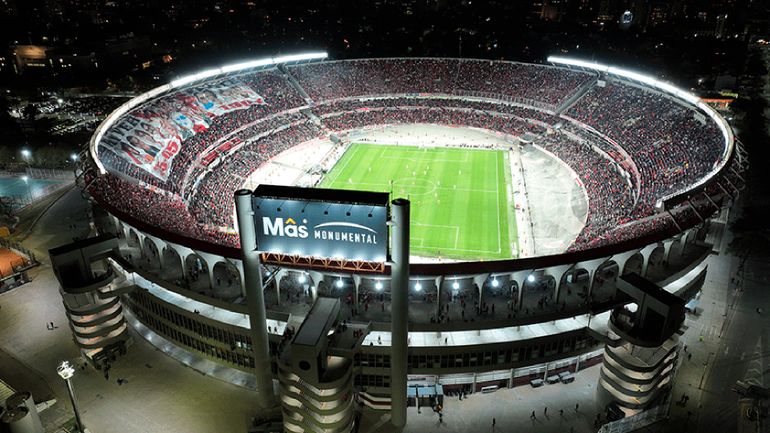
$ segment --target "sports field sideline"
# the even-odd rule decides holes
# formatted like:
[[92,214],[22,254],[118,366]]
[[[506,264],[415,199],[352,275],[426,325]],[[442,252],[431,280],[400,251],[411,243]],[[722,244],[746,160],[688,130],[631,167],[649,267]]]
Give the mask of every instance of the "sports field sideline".
[[326,188],[391,192],[391,198],[405,197],[411,200],[411,253],[420,256],[459,259],[503,259],[517,256],[516,225],[513,208],[508,199],[508,187],[510,183],[510,169],[507,152],[500,150],[483,150],[458,148],[399,146],[353,143],[318,186]]

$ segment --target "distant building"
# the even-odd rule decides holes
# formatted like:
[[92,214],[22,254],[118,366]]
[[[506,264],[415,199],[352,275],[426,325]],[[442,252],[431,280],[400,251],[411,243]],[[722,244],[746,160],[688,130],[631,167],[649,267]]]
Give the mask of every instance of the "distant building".
[[[80,72],[85,72],[99,68],[96,53],[90,50],[64,47],[50,47],[39,45],[18,45],[12,48],[12,53],[14,72],[20,75],[34,70],[47,73]],[[6,58],[0,55],[0,70],[3,70],[10,65]]]
[[95,52],[78,52],[74,50],[69,50],[65,48],[50,49],[46,52],[51,69],[58,72],[85,71],[97,69],[99,65],[96,56]]
[[12,54],[14,58],[14,64],[16,73],[21,74],[30,69],[45,70],[48,66],[46,51],[49,48],[41,45],[17,45],[12,50]]

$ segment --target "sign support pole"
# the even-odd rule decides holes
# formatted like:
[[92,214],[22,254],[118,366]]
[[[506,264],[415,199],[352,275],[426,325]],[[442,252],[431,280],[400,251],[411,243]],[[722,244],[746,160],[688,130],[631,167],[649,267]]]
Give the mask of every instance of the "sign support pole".
[[271,360],[269,352],[269,342],[266,323],[267,316],[264,300],[260,254],[257,250],[256,237],[254,222],[254,213],[252,207],[252,193],[248,190],[237,190],[235,194],[237,217],[240,235],[247,306],[250,320],[250,334],[255,365],[256,390],[257,404],[264,409],[276,407],[271,368]]
[[392,338],[391,347],[391,422],[395,427],[402,428],[406,425],[407,387],[408,314],[409,264],[409,234],[410,202],[405,199],[399,198],[392,201],[391,210],[392,219],[391,238],[391,283],[391,334]]

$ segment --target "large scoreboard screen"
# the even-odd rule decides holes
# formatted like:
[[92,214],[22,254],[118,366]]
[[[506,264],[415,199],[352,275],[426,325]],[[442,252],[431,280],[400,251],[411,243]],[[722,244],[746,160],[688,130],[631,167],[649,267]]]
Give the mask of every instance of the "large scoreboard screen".
[[308,257],[338,259],[374,262],[385,262],[388,257],[388,232],[387,227],[389,194],[385,193],[293,187],[270,185],[259,185],[253,194],[252,201],[257,242],[256,249],[262,252],[277,253]]

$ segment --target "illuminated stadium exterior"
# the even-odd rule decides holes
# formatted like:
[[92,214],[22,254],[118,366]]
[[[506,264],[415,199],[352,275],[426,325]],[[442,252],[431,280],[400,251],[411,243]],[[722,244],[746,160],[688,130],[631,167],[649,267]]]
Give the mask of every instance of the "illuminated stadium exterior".
[[[218,68],[182,78],[136,97],[110,115],[94,133],[79,180],[103,215],[95,220],[103,232],[119,234],[122,255],[111,258],[120,280],[140,287],[121,297],[130,324],[154,344],[189,365],[241,385],[251,386],[257,366],[250,354],[249,322],[243,302],[243,269],[233,219],[233,195],[257,169],[299,144],[324,140],[331,148],[327,155],[331,167],[350,143],[352,133],[383,125],[437,125],[484,130],[518,146],[534,146],[572,169],[587,199],[586,223],[560,252],[548,255],[532,253],[505,260],[428,260],[410,265],[408,373],[412,379],[443,384],[445,391],[454,387],[511,386],[528,382],[533,374],[566,370],[601,361],[604,344],[613,345],[618,337],[607,328],[611,310],[623,303],[614,286],[620,275],[634,271],[688,300],[701,288],[707,271],[705,262],[719,236],[729,206],[743,185],[742,174],[748,164],[729,127],[721,116],[693,95],[643,75],[618,68],[569,59],[549,58],[550,66],[485,60],[429,58],[329,61],[322,53],[269,59]],[[345,348],[340,341],[329,347],[329,355],[350,358],[359,403],[386,411],[390,404],[389,267],[342,257],[329,260],[295,257],[288,253],[263,255],[272,372],[285,383],[279,355],[286,328],[297,328],[318,294],[343,300],[342,316],[363,330],[361,338]],[[299,415],[294,431],[306,430],[311,422]],[[340,418],[334,428],[346,429],[352,421]],[[652,387],[641,400],[654,399],[658,387]],[[307,175],[316,182],[325,172]]]

